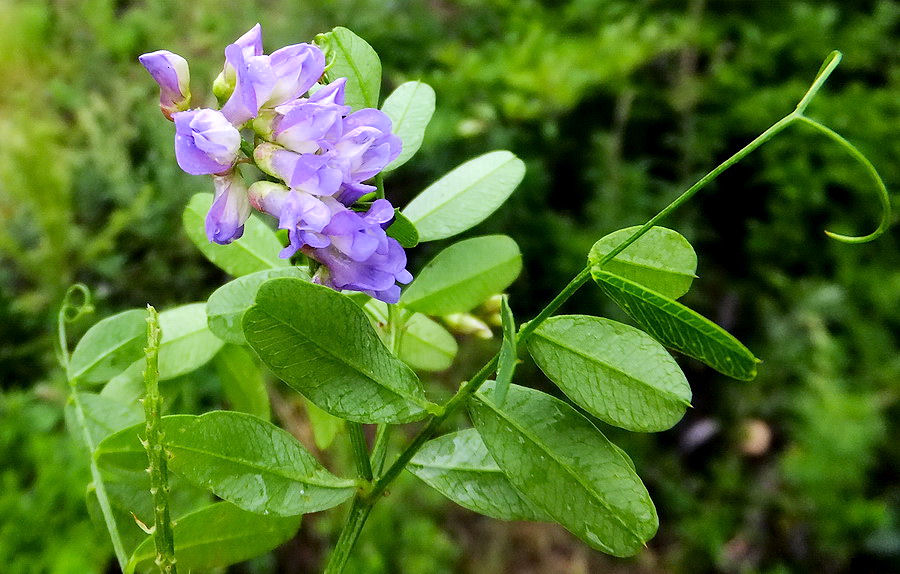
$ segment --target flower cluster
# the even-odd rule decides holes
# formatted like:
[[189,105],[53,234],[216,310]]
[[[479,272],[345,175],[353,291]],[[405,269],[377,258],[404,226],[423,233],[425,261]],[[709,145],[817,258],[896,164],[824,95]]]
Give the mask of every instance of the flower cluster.
[[[258,24],[225,49],[225,64],[212,89],[223,104],[220,109],[190,109],[189,70],[184,58],[164,50],[142,55],[140,60],[160,86],[160,106],[165,116],[175,122],[175,156],[180,167],[189,174],[212,174],[216,194],[206,220],[206,233],[211,242],[226,244],[240,237],[252,207],[275,217],[280,228],[288,231],[289,244],[279,255],[287,259],[299,251],[321,264],[313,280],[333,288],[361,291],[391,304],[399,300],[400,284],[411,282],[404,249],[385,231],[394,218],[394,209],[385,198],[361,205],[359,199],[377,189],[367,183],[401,153],[401,140],[392,133],[391,120],[376,108],[352,111],[344,102],[345,77],[324,85],[319,83],[325,71],[325,56],[317,46],[303,43],[284,47],[268,55],[263,53],[261,31]],[[261,180],[247,186],[236,167],[239,162],[252,162],[276,181]],[[252,158],[242,156],[242,128],[253,130]]]

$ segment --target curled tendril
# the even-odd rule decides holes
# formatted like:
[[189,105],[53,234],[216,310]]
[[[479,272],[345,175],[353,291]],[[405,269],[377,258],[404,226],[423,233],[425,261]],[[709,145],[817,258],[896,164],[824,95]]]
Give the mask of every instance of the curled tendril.
[[[68,323],[74,322],[83,316],[92,313],[94,309],[91,298],[91,293],[88,287],[83,284],[78,283],[69,287],[64,296],[61,310],[64,320]],[[79,296],[81,300],[73,301],[75,296]]]
[[825,230],[826,235],[840,242],[853,244],[864,243],[874,240],[885,232],[890,227],[892,210],[889,193],[882,179],[872,163],[854,146],[842,136],[830,128],[804,115],[805,110],[831,74],[841,62],[842,56],[841,52],[835,50],[825,59],[809,89],[797,105],[792,115],[792,121],[799,121],[817,130],[842,146],[846,152],[864,167],[874,182],[878,191],[882,214],[878,227],[873,232],[866,235],[854,236],[840,234]]
[[889,193],[882,179],[874,166],[867,157],[841,135],[824,125],[800,114],[797,120],[814,128],[842,146],[846,152],[864,167],[876,186],[881,206],[881,219],[877,228],[872,232],[866,235],[854,236],[840,234],[825,230],[826,235],[840,242],[854,244],[864,243],[874,240],[885,232],[890,227],[892,208]]
[[69,355],[66,334],[66,324],[71,323],[95,311],[91,298],[91,293],[88,287],[79,283],[69,287],[64,295],[58,316],[58,345],[57,354],[61,365],[68,371]]

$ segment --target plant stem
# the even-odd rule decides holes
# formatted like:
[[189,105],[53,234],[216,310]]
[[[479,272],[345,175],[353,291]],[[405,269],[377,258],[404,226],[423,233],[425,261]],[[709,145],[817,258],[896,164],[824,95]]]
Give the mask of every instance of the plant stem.
[[[420,448],[437,433],[441,425],[465,403],[480,387],[496,369],[499,355],[495,354],[471,379],[463,384],[457,392],[442,408],[441,412],[433,416],[396,460],[374,484],[372,489],[364,498],[358,495],[354,500],[350,515],[325,570],[325,574],[337,574],[341,572],[373,506]],[[834,51],[826,60],[812,85],[793,112],[782,118],[699,180],[598,261],[593,267],[603,266],[641,237],[661,220],[677,209],[729,168],[738,162],[796,121],[816,124],[831,137],[847,145],[856,158],[860,153],[836,133],[804,117],[802,113],[840,61],[841,53]],[[517,343],[523,341],[562,305],[573,294],[590,279],[592,266],[588,265],[578,273],[557,296],[546,305],[534,319],[522,325],[517,334]],[[875,173],[876,180],[881,182]]]
[[351,421],[347,421],[347,427],[349,431],[353,453],[359,477],[370,482],[373,478],[369,452],[361,423]]
[[[89,452],[90,458],[90,469],[95,492],[120,570],[124,571],[127,565],[128,557],[124,548],[101,473],[93,456],[96,446],[88,428],[83,407],[78,396],[77,381],[70,376],[70,358],[67,345],[66,324],[93,310],[90,301],[90,293],[86,286],[79,283],[70,287],[65,294],[57,319],[57,351],[58,359],[66,374],[70,389],[69,400],[72,405],[75,417],[75,424]],[[74,292],[81,292],[83,299],[82,305],[73,305],[71,299]],[[70,316],[70,310],[75,312]]]
[[77,390],[74,382],[70,381],[70,400],[73,406],[77,426],[90,453],[90,469],[95,492],[114,551],[120,569],[124,572],[128,561],[128,557],[118,531],[117,523],[105,487],[101,473],[93,456],[96,447],[88,429],[83,408],[77,395]]
[[374,504],[374,500],[370,498],[364,500],[358,495],[353,500],[348,517],[330,557],[323,574],[340,574],[348,561],[351,551]]
[[158,387],[159,377],[158,358],[161,335],[158,314],[153,306],[148,305],[147,332],[147,346],[145,350],[146,367],[144,372],[145,394],[143,401],[146,421],[146,437],[143,443],[148,455],[150,480],[150,491],[153,497],[154,511],[154,520],[153,535],[156,551],[156,563],[162,574],[177,574],[172,526],[169,508],[169,489],[167,463],[167,454],[163,444],[164,436],[161,426],[161,416],[162,400]]

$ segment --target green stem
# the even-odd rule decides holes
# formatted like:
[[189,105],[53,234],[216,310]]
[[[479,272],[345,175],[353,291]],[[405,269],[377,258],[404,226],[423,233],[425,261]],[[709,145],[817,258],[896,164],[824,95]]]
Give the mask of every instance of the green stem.
[[[129,560],[119,533],[117,524],[100,470],[93,456],[96,446],[88,428],[83,407],[78,396],[77,381],[70,377],[70,363],[65,324],[76,320],[81,316],[92,311],[89,290],[84,285],[76,284],[69,288],[64,297],[58,316],[57,332],[58,340],[57,354],[61,365],[66,372],[70,390],[69,400],[72,405],[75,418],[75,424],[90,454],[90,470],[95,492],[119,567],[124,571]],[[71,300],[75,292],[81,292],[83,299],[82,305],[74,305]]]
[[379,174],[375,176],[376,193],[376,198],[382,199],[385,198],[385,191],[383,174],[379,173]]
[[124,571],[129,560],[119,533],[117,525],[101,473],[93,456],[96,447],[88,429],[83,408],[77,395],[77,391],[74,382],[70,382],[70,400],[73,406],[77,426],[91,454],[90,468],[95,492],[113,547],[116,558],[121,570]]
[[145,350],[146,367],[144,371],[145,395],[143,400],[146,423],[146,436],[144,446],[148,456],[150,481],[150,491],[153,497],[154,511],[154,520],[153,535],[156,551],[156,563],[162,574],[177,574],[173,534],[169,506],[169,488],[166,451],[164,447],[164,436],[161,426],[161,416],[162,400],[158,387],[159,379],[158,357],[161,335],[158,312],[148,304],[147,333],[147,346]]
[[812,84],[798,104],[795,109],[796,114],[802,115],[812,100],[817,94],[831,74],[841,62],[842,56],[841,52],[835,50],[831,52],[823,63]]
[[[433,416],[403,452],[375,483],[369,497],[372,505],[384,493],[391,482],[397,477],[420,448],[437,433],[442,424],[464,404],[480,387],[496,369],[499,357],[495,354],[471,379],[463,384],[457,392],[443,407],[441,413]],[[643,235],[659,221],[690,199],[695,194],[728,168],[780,132],[794,120],[796,116],[792,114],[783,118],[696,183],[625,240],[604,256],[596,265],[605,264]],[[586,267],[579,272],[560,293],[543,308],[534,319],[523,325],[517,334],[517,342],[523,341],[562,305],[573,294],[590,279],[590,267]],[[342,532],[337,545],[354,543],[359,534]],[[352,527],[361,530],[365,522],[364,518],[360,521],[348,521],[345,530]],[[326,572],[338,572],[341,570],[326,570]],[[338,554],[338,546],[334,552]]]
[[357,422],[348,421],[347,425],[349,432],[354,457],[359,477],[367,481],[371,481],[373,477],[369,454],[367,445],[363,430],[362,424]]
[[372,508],[374,501],[370,498],[364,500],[358,496],[352,502],[348,517],[337,542],[330,556],[323,574],[340,574],[348,561],[352,549]]
[[390,437],[391,425],[386,423],[378,424],[371,457],[373,474],[376,479],[381,475],[386,458],[388,441]]
[[[372,507],[420,448],[437,433],[443,423],[467,401],[496,369],[499,356],[494,355],[471,379],[463,384],[457,392],[442,408],[440,413],[433,416],[384,474],[378,478],[365,498],[358,496],[354,500],[350,515],[326,569],[326,574],[337,574],[341,571]],[[631,235],[602,257],[594,266],[603,266],[642,236],[661,220],[677,209],[729,168],[738,162],[796,121],[802,121],[819,126],[822,131],[843,144],[859,159],[859,152],[834,132],[804,117],[802,113],[840,61],[840,52],[833,52],[826,60],[810,88],[792,113],[785,116],[707,174],[679,196]],[[580,271],[558,295],[531,321],[522,325],[517,334],[517,342],[523,341],[562,305],[565,301],[590,279],[591,265]],[[881,182],[875,173],[876,181]]]

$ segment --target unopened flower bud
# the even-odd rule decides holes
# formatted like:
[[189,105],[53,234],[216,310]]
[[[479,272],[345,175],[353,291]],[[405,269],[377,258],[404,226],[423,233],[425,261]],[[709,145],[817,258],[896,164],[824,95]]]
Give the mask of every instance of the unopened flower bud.
[[185,172],[196,175],[207,174],[221,174],[229,171],[238,157],[241,141],[240,133],[219,111],[210,109],[197,109],[174,113],[173,118],[176,128],[175,143],[176,159],[179,165]]
[[473,335],[478,338],[483,339],[489,339],[494,336],[489,326],[476,317],[468,313],[456,313],[442,317],[444,322],[452,332],[461,335]]
[[160,50],[142,55],[138,59],[158,84],[160,88],[160,108],[165,117],[172,120],[172,115],[176,112],[186,110],[190,104],[190,90],[189,86],[190,78],[188,63],[183,57],[165,50]]
[[208,239],[212,242],[220,244],[227,244],[242,236],[244,229],[244,225],[250,214],[250,203],[248,197],[248,189],[241,176],[236,170],[220,176],[214,176],[215,198],[206,218],[206,231]]
[[274,124],[279,115],[274,110],[268,109],[260,111],[257,117],[253,119],[251,124],[255,132],[263,139],[269,141],[274,141]]
[[250,204],[259,211],[278,216],[278,208],[289,190],[286,186],[277,183],[264,180],[260,180],[251,184],[248,190],[248,196]]

